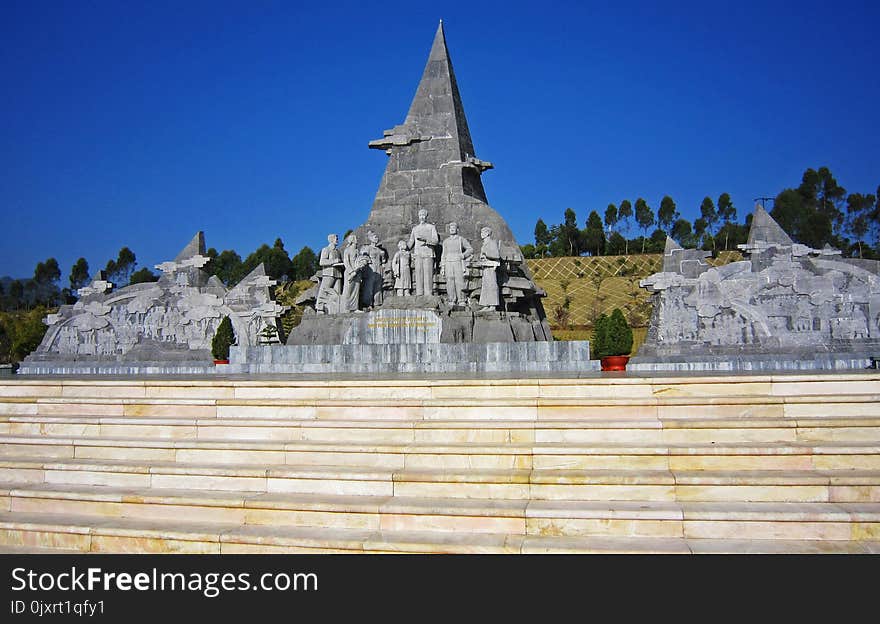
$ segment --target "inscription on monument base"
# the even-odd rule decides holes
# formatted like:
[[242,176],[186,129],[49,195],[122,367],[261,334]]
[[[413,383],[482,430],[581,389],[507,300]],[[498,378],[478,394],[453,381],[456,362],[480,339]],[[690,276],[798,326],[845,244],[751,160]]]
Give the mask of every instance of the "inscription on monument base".
[[343,344],[408,344],[439,343],[442,329],[441,317],[436,311],[430,310],[387,309],[374,311],[363,315],[350,325],[344,337]]

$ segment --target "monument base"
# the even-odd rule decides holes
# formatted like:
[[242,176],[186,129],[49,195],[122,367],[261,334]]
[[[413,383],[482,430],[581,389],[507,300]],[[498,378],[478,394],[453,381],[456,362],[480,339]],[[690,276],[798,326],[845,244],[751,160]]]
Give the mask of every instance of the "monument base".
[[203,376],[225,371],[211,362],[203,364],[193,363],[185,365],[176,365],[163,362],[109,363],[65,362],[23,364],[17,372],[18,375],[103,375],[124,376],[147,375],[194,375]]
[[231,373],[290,373],[357,374],[444,373],[565,373],[595,371],[599,369],[599,360],[590,360],[589,341],[534,341],[528,342],[386,344],[288,345],[253,347],[232,347],[230,351],[230,364],[225,368]]
[[65,358],[62,354],[50,353],[33,353],[23,360],[18,371],[20,375],[139,375],[144,374],[167,375],[199,375],[214,374],[215,370],[210,351],[203,349],[184,349],[170,345],[164,349],[134,349],[133,352],[115,357],[79,355]]
[[291,331],[287,341],[288,345],[361,345],[520,342],[548,341],[553,339],[546,321],[537,322],[518,312],[484,311],[450,307],[438,297],[413,297],[401,298],[389,297],[380,309],[370,311],[328,315],[314,314],[304,316],[300,324]]
[[660,358],[638,356],[631,358],[627,366],[627,371],[638,372],[735,372],[758,371],[843,371],[876,368],[876,362],[880,357],[880,352],[875,356],[865,353],[813,353],[804,355],[779,354],[677,356],[668,356]]

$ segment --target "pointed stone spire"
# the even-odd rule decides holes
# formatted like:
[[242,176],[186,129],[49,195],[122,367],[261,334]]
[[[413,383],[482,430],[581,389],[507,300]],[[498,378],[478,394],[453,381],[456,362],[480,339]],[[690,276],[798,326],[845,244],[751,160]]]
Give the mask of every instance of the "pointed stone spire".
[[518,252],[518,247],[505,220],[488,204],[480,176],[492,164],[476,158],[472,141],[448,49],[442,22],[437,29],[424,71],[404,123],[384,132],[384,137],[368,144],[371,148],[385,150],[390,157],[367,222],[357,232],[359,236],[370,230],[375,231],[386,249],[394,249],[398,240],[408,238],[413,225],[418,223],[418,211],[423,208],[428,211],[428,220],[442,233],[450,221],[457,221],[461,235],[473,242],[478,242],[480,229],[485,226],[492,228],[494,237]]
[[664,251],[663,264],[662,271],[667,272],[678,272],[680,269],[681,253],[676,256],[675,251],[683,251],[683,249],[676,241],[667,235]]
[[664,251],[664,255],[668,256],[672,254],[673,251],[683,249],[675,240],[668,236],[667,235]]
[[793,241],[786,233],[766,211],[764,208],[756,204],[746,245],[747,248],[751,249],[756,247],[756,242],[762,242],[766,244],[784,246],[793,246]]
[[204,233],[203,231],[199,231],[183,249],[179,253],[175,258],[173,262],[182,262],[195,256],[204,256],[206,251]]
[[[191,240],[177,255],[174,260],[153,265],[163,273],[159,280],[164,283],[169,280],[176,280],[180,283],[197,286],[202,286],[208,281],[208,275],[201,271],[199,269],[209,262],[210,258],[205,255],[205,243],[204,232],[199,231]],[[179,271],[187,274],[185,279],[175,276]]]

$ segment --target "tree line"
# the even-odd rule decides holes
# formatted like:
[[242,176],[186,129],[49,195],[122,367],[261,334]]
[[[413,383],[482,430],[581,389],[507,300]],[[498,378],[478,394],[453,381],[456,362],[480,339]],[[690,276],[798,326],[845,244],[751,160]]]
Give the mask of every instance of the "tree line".
[[[36,265],[32,279],[0,279],[0,311],[27,311],[37,308],[52,308],[62,304],[73,304],[78,300],[77,291],[90,283],[98,273],[92,276],[87,260],[83,257],[78,258],[72,266],[67,279],[69,286],[60,287],[62,272],[58,262],[53,256]],[[206,254],[211,260],[203,269],[211,275],[216,275],[228,288],[235,285],[262,262],[271,278],[282,282],[309,279],[318,269],[318,259],[314,251],[308,247],[304,247],[291,259],[279,237],[272,246],[264,244],[243,260],[238,253],[230,249],[219,252],[214,248],[207,249]],[[105,277],[117,289],[134,284],[158,281],[159,275],[145,267],[136,270],[137,260],[135,253],[127,246],[120,249],[116,258],[111,258],[103,269]]]
[[[656,211],[640,196],[633,205],[627,198],[617,204],[608,204],[602,217],[597,210],[590,211],[583,228],[579,227],[575,211],[571,207],[565,210],[562,223],[549,226],[539,217],[534,230],[534,244],[522,245],[522,253],[528,258],[593,255],[627,255],[633,253],[659,253],[663,251],[667,235],[684,247],[696,247],[709,251],[735,250],[737,245],[745,243],[751,223],[751,212],[741,225],[737,219],[737,210],[727,192],[718,196],[717,201],[706,195],[699,206],[699,216],[691,222],[681,217],[675,202],[668,194],[662,198]],[[805,170],[799,187],[783,189],[774,199],[770,214],[795,241],[813,247],[820,247],[827,243],[841,250],[847,257],[880,258],[880,185],[875,194],[849,193],[837,181],[827,167]],[[633,226],[641,230],[641,236],[628,237]]]

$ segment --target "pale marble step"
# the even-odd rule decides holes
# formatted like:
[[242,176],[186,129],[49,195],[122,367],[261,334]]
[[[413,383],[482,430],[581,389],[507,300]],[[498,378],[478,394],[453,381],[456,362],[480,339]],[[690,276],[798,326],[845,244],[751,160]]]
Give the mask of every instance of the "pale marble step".
[[189,463],[338,465],[410,469],[441,467],[467,469],[573,469],[736,470],[759,469],[769,470],[816,469],[880,469],[880,443],[869,442],[759,443],[718,444],[706,443],[641,446],[608,442],[591,444],[574,442],[537,444],[395,444],[357,444],[348,442],[261,440],[155,440],[136,438],[84,438],[18,435],[0,436],[0,451],[4,457],[29,456],[87,459],[131,459]]
[[246,424],[242,421],[182,419],[127,419],[103,418],[93,423],[81,417],[67,421],[57,419],[42,421],[33,417],[21,417],[0,422],[0,445],[10,436],[28,436],[77,440],[99,438],[142,438],[152,440],[229,440],[327,442],[346,442],[366,444],[566,444],[695,445],[704,444],[769,443],[876,442],[880,446],[880,419],[832,418],[792,419],[697,420],[692,422],[677,420],[566,421],[559,423],[497,423],[493,426],[486,422],[451,423],[368,421],[293,421],[289,424],[274,421]]
[[273,525],[398,530],[408,529],[467,532],[525,534],[525,500],[414,499],[385,497],[281,494],[258,494],[250,492],[217,492],[193,490],[129,489],[103,487],[69,486],[62,489],[49,485],[6,484],[1,493],[8,501],[8,510],[24,513],[44,513],[163,519],[185,518],[192,520],[235,522],[252,525]]
[[[241,392],[274,388],[285,391],[330,391],[338,387],[369,389],[396,388],[408,389],[430,387],[442,392],[470,386],[503,388],[514,384],[521,387],[560,388],[571,386],[586,386],[612,389],[617,392],[632,392],[627,388],[651,387],[653,393],[675,392],[694,395],[716,387],[737,387],[780,395],[805,393],[805,388],[857,383],[879,391],[880,377],[875,371],[849,371],[832,373],[775,372],[771,373],[634,374],[623,376],[606,376],[596,373],[545,378],[534,376],[513,380],[503,375],[482,375],[477,378],[435,375],[429,381],[412,375],[381,379],[340,375],[331,379],[318,375],[250,375],[228,376],[218,375],[194,380],[202,387],[217,392],[233,387]],[[147,397],[151,388],[174,393],[185,392],[193,386],[194,378],[152,376],[135,379],[128,377],[92,377],[87,380],[73,376],[20,376],[0,382],[0,396],[14,396],[28,388],[37,389],[50,386],[55,393],[63,388],[65,393],[76,394],[78,387],[100,387],[116,392],[125,392]]]
[[122,518],[98,519],[88,516],[0,513],[0,546],[78,549],[85,552],[178,552],[201,553],[282,552],[328,552],[369,553],[392,552],[427,553],[519,553],[523,536],[459,532],[392,531],[328,528],[250,526],[215,522],[153,521]]
[[599,376],[563,379],[508,379],[354,380],[258,379],[153,380],[55,379],[13,379],[0,384],[0,413],[88,413],[98,415],[198,415],[214,417],[237,413],[248,416],[334,418],[358,409],[357,418],[440,418],[471,419],[475,411],[487,419],[565,419],[574,410],[581,416],[615,415],[625,408],[631,413],[655,417],[691,417],[697,413],[734,416],[812,416],[824,414],[880,415],[880,375],[867,371],[863,373],[812,375],[731,375],[624,377],[615,379]]
[[6,488],[12,512],[126,517],[155,520],[173,520],[184,517],[191,521],[246,523],[250,525],[274,525],[391,530],[467,531],[473,533],[499,533],[553,536],[707,537],[764,539],[875,540],[880,536],[880,504],[687,503],[548,501],[515,501],[418,499],[379,497],[326,497],[168,490],[127,490],[77,487],[59,490],[48,487],[20,485]]
[[588,504],[570,501],[532,501],[526,510],[528,534],[567,536],[614,536],[708,538],[834,540],[858,541],[880,539],[880,504],[842,503],[687,503],[609,502]]
[[0,545],[0,554],[17,555],[37,555],[60,554],[84,554],[80,550],[70,549],[28,546],[16,546]]
[[282,552],[293,553],[326,552],[349,553],[462,553],[513,554],[524,552],[607,552],[690,553],[685,540],[670,538],[568,538],[456,532],[394,531],[297,527],[238,526],[226,523],[159,522],[127,519],[95,520],[87,516],[64,516],[0,513],[0,546],[76,549],[85,552],[113,552],[263,553]]
[[404,469],[352,466],[243,465],[227,464],[186,464],[177,462],[26,457],[10,457],[0,460],[0,480],[135,487],[150,487],[308,493],[316,494],[393,495],[424,497],[536,499],[617,500],[775,501],[837,501],[874,502],[880,499],[880,472],[867,470],[749,471],[581,470]]
[[246,526],[223,523],[159,522],[127,519],[99,520],[88,517],[0,513],[0,547],[18,549],[59,549],[86,552],[174,552],[219,553],[324,552],[357,553],[400,552],[425,553],[791,553],[880,553],[880,542],[812,539],[729,539],[596,536],[590,537],[527,536],[420,531],[381,531],[325,528]]
[[547,535],[613,535],[695,537],[735,535],[739,537],[798,536],[802,539],[869,539],[877,536],[880,519],[880,504],[838,503],[686,503],[635,501],[536,501],[311,495],[148,489],[124,489],[105,487],[6,484],[1,491],[11,511],[82,514],[117,517],[227,521],[254,524],[274,524],[350,528],[458,530]]
[[705,539],[689,538],[687,543],[693,554],[880,554],[880,541],[839,541],[768,539]]
[[609,399],[587,398],[557,399],[478,399],[408,401],[391,398],[375,401],[358,400],[288,403],[251,401],[247,402],[186,403],[170,400],[145,402],[126,399],[108,399],[101,401],[44,400],[27,404],[0,403],[0,413],[12,415],[56,415],[110,417],[169,417],[266,419],[287,420],[306,419],[329,420],[351,419],[370,420],[496,420],[549,421],[577,418],[612,418],[622,415],[631,418],[739,418],[772,417],[803,418],[836,415],[880,417],[880,395],[861,395],[846,397],[817,395],[803,399],[770,397],[691,399]]

